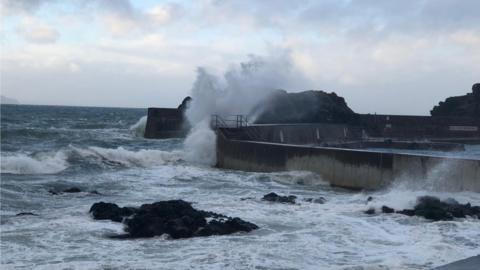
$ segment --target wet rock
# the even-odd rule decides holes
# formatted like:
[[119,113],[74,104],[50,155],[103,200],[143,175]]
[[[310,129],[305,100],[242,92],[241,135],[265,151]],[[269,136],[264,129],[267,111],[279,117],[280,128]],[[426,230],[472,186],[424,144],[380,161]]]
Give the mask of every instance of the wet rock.
[[284,203],[294,204],[297,202],[295,201],[297,197],[292,195],[288,196],[282,196],[273,192],[263,196],[262,200],[266,201]]
[[[480,206],[473,206],[469,203],[465,204],[461,204],[457,201],[451,198],[449,198],[443,201],[436,197],[430,196],[423,196],[418,198],[417,199],[417,203],[413,209],[407,209],[396,211],[396,213],[405,215],[410,216],[420,216],[430,220],[437,221],[445,221],[452,220],[455,218],[464,218],[468,216],[480,218]],[[387,213],[393,213],[394,209],[384,206],[382,208],[382,212]]]
[[371,215],[375,214],[375,209],[374,208],[370,208],[367,210],[363,212],[366,214]]
[[130,216],[134,214],[136,209],[129,207],[124,207],[122,208],[117,205],[112,203],[100,202],[93,204],[89,211],[92,215],[94,219],[101,220],[111,220],[117,222],[121,222],[125,218]]
[[80,188],[76,187],[72,187],[62,190],[58,190],[52,189],[48,191],[50,194],[54,195],[58,195],[64,193],[78,193],[83,191]]
[[21,212],[15,215],[16,216],[38,216],[38,215],[31,212]]
[[92,194],[97,195],[103,195],[101,193],[96,190],[93,190],[88,193]]
[[326,200],[324,197],[321,197],[317,198],[305,198],[304,201],[307,202],[315,203],[319,204],[323,204],[327,201]]
[[367,199],[367,202],[369,202],[373,200],[373,197],[369,196]]
[[382,213],[394,213],[395,210],[392,208],[386,206],[382,206],[381,211],[382,209]]
[[406,209],[402,210],[396,211],[396,213],[405,215],[409,216],[413,216],[415,215],[415,211],[412,209]]
[[244,221],[239,218],[233,218],[212,212],[194,209],[191,204],[182,200],[172,200],[168,201],[162,201],[143,205],[138,208],[120,208],[117,204],[100,202],[93,205],[90,211],[95,219],[108,219],[119,222],[123,220],[126,226],[126,230],[127,234],[113,237],[118,239],[131,238],[140,238],[158,236],[166,234],[175,239],[199,236],[221,235],[239,232],[249,232],[258,228],[255,224]]
[[73,187],[63,190],[63,193],[78,193],[83,191],[80,188],[76,187]]

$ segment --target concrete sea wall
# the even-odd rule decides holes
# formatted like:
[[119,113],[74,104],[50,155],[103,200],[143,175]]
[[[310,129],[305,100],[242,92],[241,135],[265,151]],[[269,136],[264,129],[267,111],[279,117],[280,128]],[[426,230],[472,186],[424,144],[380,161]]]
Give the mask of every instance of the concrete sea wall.
[[234,140],[227,139],[222,133],[218,131],[217,142],[217,167],[247,171],[266,172],[292,170],[305,170],[317,173],[331,185],[354,189],[376,189],[387,186],[393,182],[402,182],[408,185],[431,187],[438,190],[446,190],[455,191],[466,190],[480,192],[480,160],[438,157],[348,149],[294,145],[254,141]]

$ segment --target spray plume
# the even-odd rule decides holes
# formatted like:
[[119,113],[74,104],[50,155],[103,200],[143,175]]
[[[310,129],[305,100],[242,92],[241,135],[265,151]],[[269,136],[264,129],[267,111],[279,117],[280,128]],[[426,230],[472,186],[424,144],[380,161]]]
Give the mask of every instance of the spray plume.
[[188,120],[193,127],[185,142],[185,148],[188,160],[194,162],[200,162],[207,165],[215,165],[215,133],[210,129],[209,124],[211,115],[215,114],[225,117],[232,115],[248,115],[254,107],[267,98],[273,90],[288,87],[292,87],[303,78],[293,67],[288,50],[282,50],[274,52],[268,57],[250,55],[248,61],[232,66],[221,76],[217,76],[209,72],[204,68],[198,68],[196,80],[191,91],[192,101],[186,113]]

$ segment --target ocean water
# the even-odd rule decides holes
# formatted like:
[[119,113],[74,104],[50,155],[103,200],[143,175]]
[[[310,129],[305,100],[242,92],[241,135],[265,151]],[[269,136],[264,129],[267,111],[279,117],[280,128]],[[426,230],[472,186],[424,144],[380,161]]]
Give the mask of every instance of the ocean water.
[[[134,109],[9,105],[1,105],[1,210],[0,215],[1,269],[426,269],[480,253],[480,220],[468,218],[445,222],[429,222],[421,218],[390,214],[366,215],[362,212],[371,207],[391,206],[395,208],[413,207],[417,196],[428,194],[443,198],[452,197],[463,203],[469,202],[480,206],[480,194],[468,192],[445,192],[429,188],[398,185],[376,192],[355,192],[329,187],[318,175],[307,172],[255,173],[217,169],[186,158],[189,154],[182,139],[146,140],[140,136],[145,120],[146,109]],[[250,233],[176,240],[160,237],[148,239],[122,240],[108,239],[106,235],[123,232],[122,225],[114,222],[93,220],[87,211],[93,203],[103,201],[132,206],[168,199],[182,199],[192,202],[194,207],[238,217],[256,224],[261,228]],[[274,204],[261,201],[262,196],[272,191],[285,195],[295,195],[300,198],[325,197],[326,204],[301,202],[297,205]],[[51,195],[48,190],[59,190],[75,186],[87,191],[97,191],[101,194],[85,192],[71,194]],[[39,216],[14,216],[21,212],[32,212]],[[375,198],[367,204],[368,196]]]

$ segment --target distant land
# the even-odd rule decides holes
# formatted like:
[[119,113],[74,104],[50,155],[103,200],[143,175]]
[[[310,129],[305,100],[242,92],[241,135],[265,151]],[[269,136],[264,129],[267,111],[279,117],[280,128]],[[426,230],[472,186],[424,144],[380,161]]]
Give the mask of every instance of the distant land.
[[19,101],[13,98],[11,98],[1,95],[0,105],[1,104],[20,104]]

